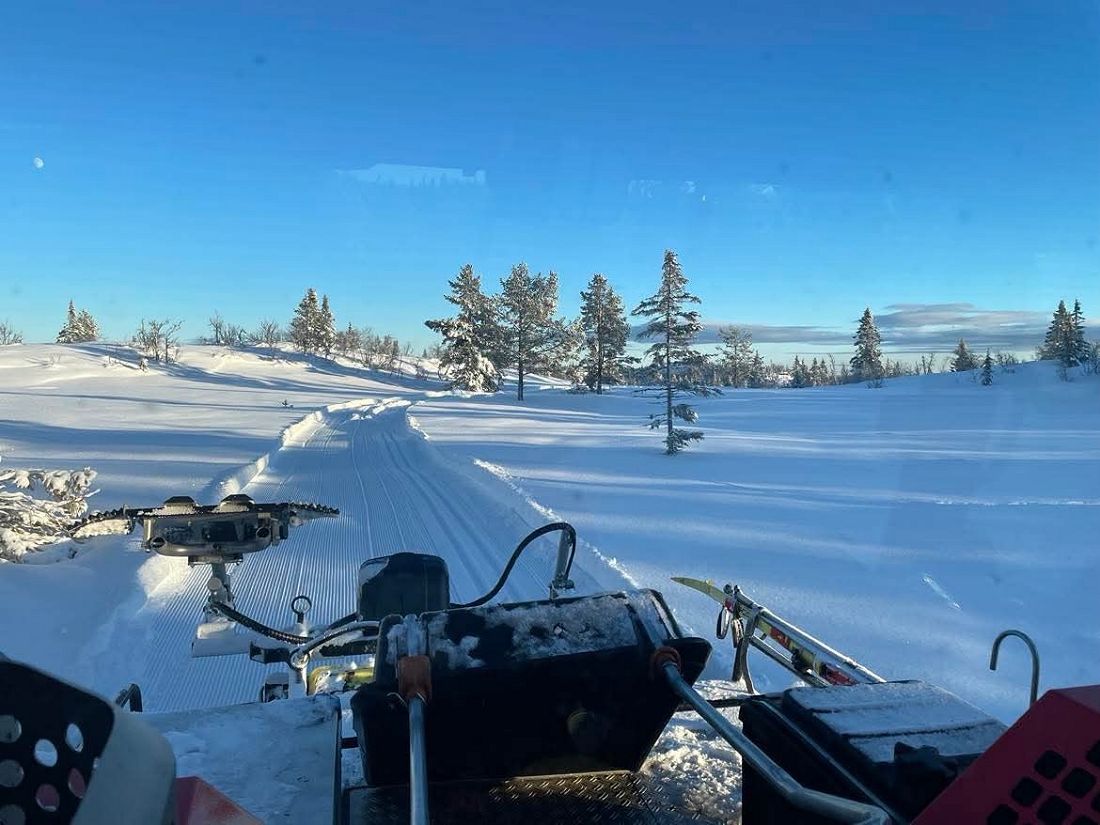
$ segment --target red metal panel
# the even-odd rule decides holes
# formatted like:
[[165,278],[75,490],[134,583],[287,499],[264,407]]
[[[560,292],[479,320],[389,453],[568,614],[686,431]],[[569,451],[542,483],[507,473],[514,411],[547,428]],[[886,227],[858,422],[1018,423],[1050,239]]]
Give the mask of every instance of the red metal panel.
[[994,825],[1038,822],[1044,825],[1100,823],[1100,685],[1049,691],[975,762],[927,807],[912,825],[959,825],[963,823],[988,823]]
[[218,790],[197,776],[177,778],[175,785],[176,801],[176,825],[264,825],[261,821],[238,806]]

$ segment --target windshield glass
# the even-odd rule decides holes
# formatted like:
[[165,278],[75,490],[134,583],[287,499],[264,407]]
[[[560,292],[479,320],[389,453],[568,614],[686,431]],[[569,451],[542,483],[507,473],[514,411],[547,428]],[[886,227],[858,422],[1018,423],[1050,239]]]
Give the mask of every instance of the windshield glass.
[[[1100,313],[1100,14],[1094,4],[903,3],[521,4],[204,3],[20,4],[0,9],[0,484],[0,619],[2,652],[108,695],[138,681],[151,709],[178,710],[253,701],[266,674],[286,669],[240,656],[190,658],[197,623],[238,620],[205,606],[212,594],[263,625],[295,635],[291,598],[308,594],[316,628],[360,613],[360,563],[405,550],[444,558],[449,604],[469,604],[493,588],[519,540],[542,524],[565,520],[577,529],[575,559],[564,575],[557,533],[536,541],[494,598],[528,601],[626,589],[658,590],[682,631],[713,644],[702,679],[729,682],[737,651],[715,633],[726,583],[885,679],[925,679],[1009,724],[1029,707],[1030,661],[1012,639],[995,673],[987,667],[992,640],[1007,627],[1027,632],[1042,654],[1041,688],[1099,682],[1100,380],[1093,314]],[[336,508],[340,514],[280,511],[144,531],[141,517],[122,515],[110,537],[71,540],[76,523],[94,511],[155,507],[174,495],[210,506],[231,495]],[[750,655],[756,691],[783,691],[800,677],[756,651]],[[200,550],[231,566],[220,585]]]

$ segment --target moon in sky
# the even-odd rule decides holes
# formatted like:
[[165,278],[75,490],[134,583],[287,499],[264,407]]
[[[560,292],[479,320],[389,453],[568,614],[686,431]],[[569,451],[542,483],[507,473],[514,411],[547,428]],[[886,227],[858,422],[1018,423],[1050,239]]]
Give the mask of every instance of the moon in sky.
[[44,161],[41,157],[35,156],[32,162],[35,169],[41,169],[45,166]]

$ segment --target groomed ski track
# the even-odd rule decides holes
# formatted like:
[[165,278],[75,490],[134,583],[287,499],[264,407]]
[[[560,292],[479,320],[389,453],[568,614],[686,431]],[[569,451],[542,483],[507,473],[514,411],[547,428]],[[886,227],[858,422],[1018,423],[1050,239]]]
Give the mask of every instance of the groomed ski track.
[[[301,440],[287,443],[269,457],[265,468],[241,490],[258,501],[311,500],[340,508],[340,518],[318,520],[293,530],[289,541],[250,556],[230,570],[237,609],[274,627],[286,627],[294,620],[288,604],[297,593],[307,594],[314,602],[310,620],[319,626],[355,610],[357,569],[364,559],[405,550],[433,552],[447,559],[453,599],[470,600],[491,588],[519,538],[543,520],[508,493],[498,482],[475,468],[467,472],[439,454],[405,419],[410,400],[395,398],[360,407],[323,413],[319,425]],[[118,618],[95,656],[112,670],[140,683],[148,710],[190,709],[256,700],[267,669],[241,655],[190,659],[190,645],[207,591],[208,566],[170,576],[137,611]],[[519,563],[501,594],[502,599],[545,598],[555,542],[551,536],[533,558]],[[597,589],[595,581],[584,572],[581,552],[573,572],[580,593]]]

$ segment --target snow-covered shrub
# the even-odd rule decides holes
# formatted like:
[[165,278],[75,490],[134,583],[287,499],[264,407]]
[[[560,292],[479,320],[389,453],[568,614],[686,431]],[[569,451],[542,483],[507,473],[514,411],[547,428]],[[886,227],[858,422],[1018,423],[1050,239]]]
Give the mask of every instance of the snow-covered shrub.
[[95,493],[90,489],[97,473],[88,467],[78,471],[23,469],[0,470],[0,559],[18,561],[25,554],[64,537],[67,531],[87,510],[87,498]]

